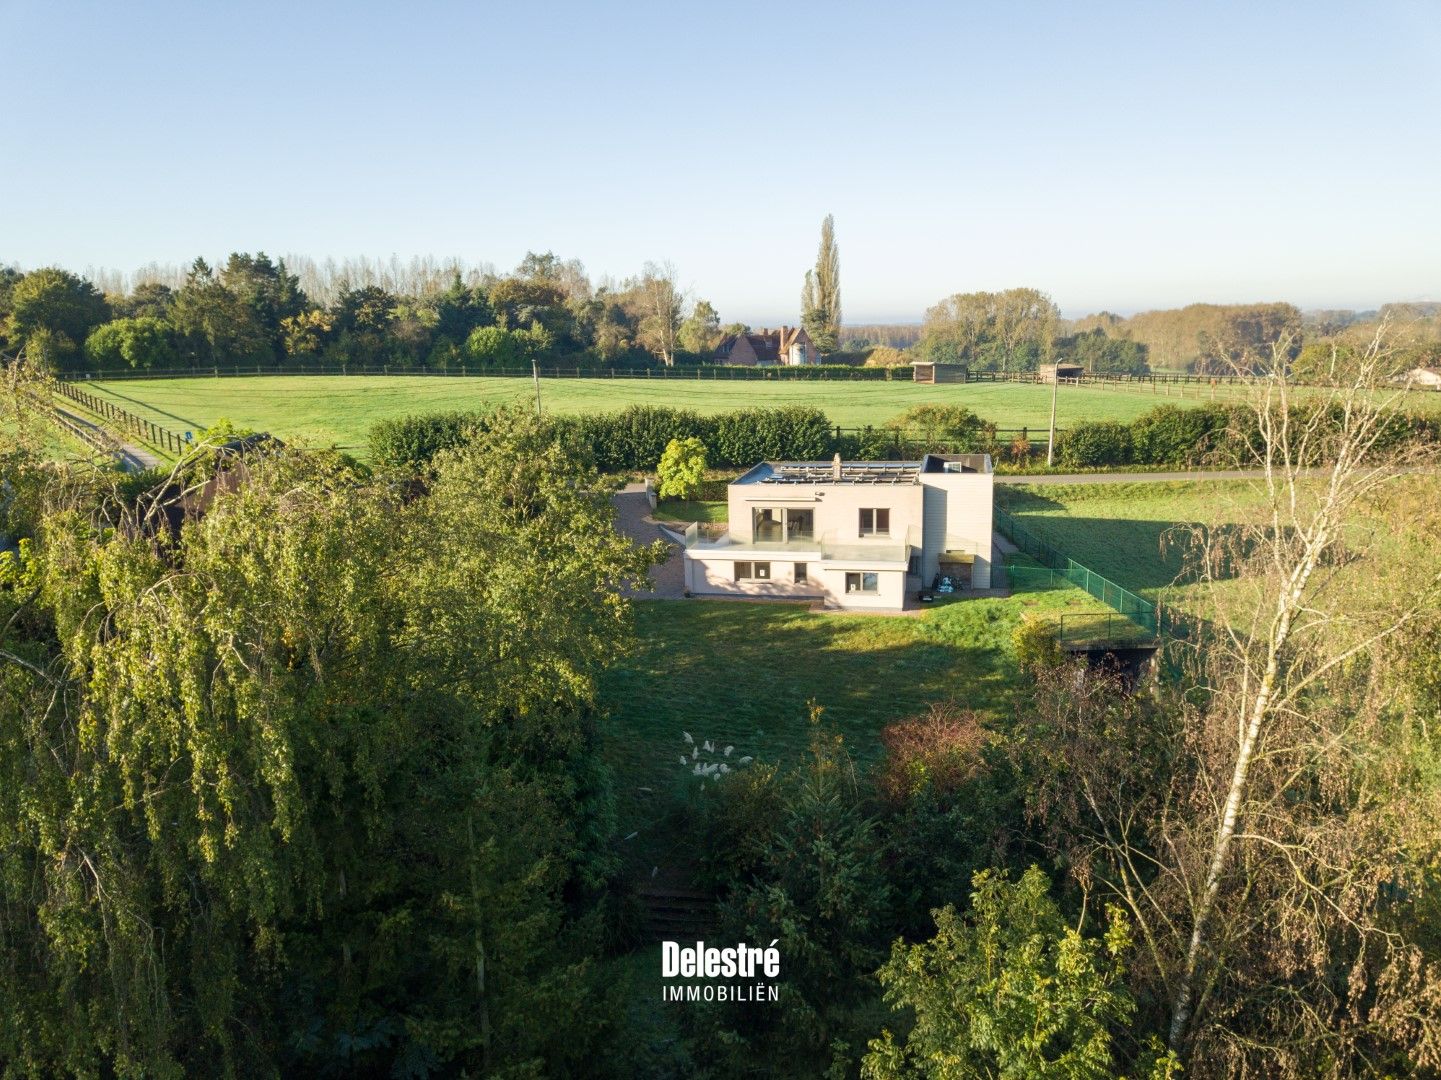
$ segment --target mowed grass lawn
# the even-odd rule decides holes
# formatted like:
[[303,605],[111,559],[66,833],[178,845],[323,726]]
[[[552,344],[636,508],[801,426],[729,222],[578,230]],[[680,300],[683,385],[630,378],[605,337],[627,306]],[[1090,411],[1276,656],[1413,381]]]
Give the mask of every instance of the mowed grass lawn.
[[1146,482],[1084,485],[997,485],[997,504],[1012,513],[1020,525],[1089,568],[1150,599],[1171,585],[1183,569],[1185,545],[1183,531],[1186,523],[1221,524],[1235,521],[1245,508],[1257,506],[1261,497],[1251,481]]
[[710,600],[641,600],[634,603],[638,645],[633,654],[603,676],[600,700],[608,712],[603,735],[604,755],[617,774],[622,836],[634,830],[648,849],[647,832],[677,790],[695,785],[679,758],[690,751],[681,734],[735,748],[732,761],[744,756],[785,765],[800,760],[809,742],[808,702],[824,707],[824,721],[842,734],[851,753],[862,763],[874,760],[880,750],[878,734],[887,723],[922,712],[930,702],[953,700],[997,717],[1007,714],[1021,679],[1014,663],[1010,637],[1023,612],[1060,613],[1104,610],[1097,601],[1076,588],[1016,592],[1011,598],[958,599],[912,617],[819,613],[791,604]]
[[[315,445],[363,449],[369,427],[378,419],[459,408],[480,409],[535,400],[530,379],[426,376],[257,376],[101,382],[86,385],[132,412],[179,432],[203,429],[223,416],[238,425]],[[544,408],[568,414],[618,410],[632,404],[663,405],[711,413],[753,406],[808,405],[822,409],[833,423],[847,427],[878,425],[920,403],[961,404],[1003,428],[1043,427],[1049,423],[1050,389],[1042,385],[999,383],[921,386],[908,382],[793,381],[786,382],[668,379],[542,379]],[[1066,386],[1060,391],[1058,427],[1081,420],[1131,420],[1159,403],[1195,404],[1207,399],[1193,391],[1184,399],[1135,390]]]
[[[1013,513],[1018,523],[1082,564],[1145,597],[1173,606],[1195,606],[1204,594],[1182,575],[1190,542],[1186,527],[1194,523],[1212,529],[1265,520],[1267,497],[1259,480],[1200,481],[1080,485],[997,485],[997,504]],[[1387,536],[1387,557],[1358,563],[1355,570],[1374,580],[1395,577],[1397,590],[1406,590],[1414,567],[1426,564],[1427,533],[1413,527],[1415,512],[1399,508],[1441,504],[1441,478],[1415,474],[1397,477],[1357,509],[1351,524],[1357,548],[1371,545],[1377,535]],[[1250,611],[1245,600],[1254,596],[1235,579],[1224,582],[1216,599],[1224,605],[1240,604],[1236,611]]]

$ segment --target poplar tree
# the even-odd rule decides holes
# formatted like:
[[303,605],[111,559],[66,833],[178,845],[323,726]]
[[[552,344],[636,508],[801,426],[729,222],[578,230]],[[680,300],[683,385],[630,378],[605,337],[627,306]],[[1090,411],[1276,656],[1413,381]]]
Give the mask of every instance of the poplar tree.
[[839,254],[835,240],[833,215],[827,215],[822,224],[820,244],[816,266],[806,273],[802,299],[802,324],[819,352],[823,354],[834,352],[838,348],[842,317],[839,274]]

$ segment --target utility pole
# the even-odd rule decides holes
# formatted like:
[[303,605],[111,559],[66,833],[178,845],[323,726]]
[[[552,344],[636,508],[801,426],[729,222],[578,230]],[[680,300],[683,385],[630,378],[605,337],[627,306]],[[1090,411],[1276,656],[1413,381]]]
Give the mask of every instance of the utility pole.
[[533,357],[532,362],[532,369],[536,395],[536,405],[538,418],[542,415],[541,394],[537,360]]
[[1054,463],[1054,452],[1056,429],[1057,394],[1059,385],[1058,365],[1052,364],[1052,380],[1053,390],[1051,403],[1050,422],[1048,442],[1047,467],[1052,467]]

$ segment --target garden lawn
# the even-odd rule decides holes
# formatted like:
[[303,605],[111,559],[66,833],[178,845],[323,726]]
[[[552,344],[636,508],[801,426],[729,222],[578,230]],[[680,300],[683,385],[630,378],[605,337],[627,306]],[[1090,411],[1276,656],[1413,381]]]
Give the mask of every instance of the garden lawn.
[[661,500],[658,504],[653,516],[660,521],[683,523],[699,522],[724,524],[728,522],[728,503],[724,501]]
[[[86,388],[108,397],[130,411],[182,434],[209,426],[224,416],[241,427],[270,432],[280,438],[364,451],[368,428],[378,419],[460,408],[487,409],[503,404],[532,404],[535,388],[529,379],[501,377],[395,376],[254,376],[86,383]],[[1002,383],[920,386],[907,381],[763,381],[665,379],[549,378],[542,380],[543,407],[561,414],[617,410],[632,404],[664,405],[710,413],[755,406],[811,405],[824,411],[832,423],[847,427],[879,425],[919,403],[961,404],[1002,428],[1044,428],[1049,422],[1050,388],[1036,384]],[[1131,420],[1160,403],[1193,404],[1207,399],[1194,390],[1184,399],[1139,390],[1066,386],[1060,390],[1058,427],[1084,420]]]
[[735,748],[731,760],[750,755],[761,761],[792,765],[804,754],[809,738],[808,703],[823,706],[825,722],[843,735],[850,752],[863,764],[878,756],[878,734],[887,723],[922,712],[930,702],[953,700],[1000,718],[1009,712],[1012,695],[1023,682],[1012,659],[1011,634],[1024,611],[1035,611],[1053,618],[1064,612],[1105,611],[1100,603],[1076,588],[1060,588],[1018,593],[1008,598],[959,599],[910,617],[819,613],[797,604],[709,600],[642,600],[634,603],[638,640],[636,652],[603,676],[599,698],[608,715],[603,724],[603,753],[616,772],[622,836],[637,831],[636,846],[653,852],[664,815],[680,793],[697,785],[680,756],[691,753],[681,734]]
[[1076,561],[1148,599],[1157,600],[1173,585],[1182,571],[1186,547],[1185,526],[1194,523],[1216,526],[1237,522],[1261,504],[1262,496],[1255,481],[1231,480],[1049,486],[997,485],[997,504],[1014,515],[1017,523]]

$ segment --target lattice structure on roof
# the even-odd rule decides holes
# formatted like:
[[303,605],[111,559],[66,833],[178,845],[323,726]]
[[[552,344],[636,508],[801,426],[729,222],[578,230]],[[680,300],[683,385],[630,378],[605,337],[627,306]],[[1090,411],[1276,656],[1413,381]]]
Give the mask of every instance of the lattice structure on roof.
[[840,464],[838,476],[835,463],[812,463],[784,463],[775,465],[771,473],[759,481],[764,484],[822,484],[829,483],[893,485],[918,483],[920,464],[915,462],[865,462]]

